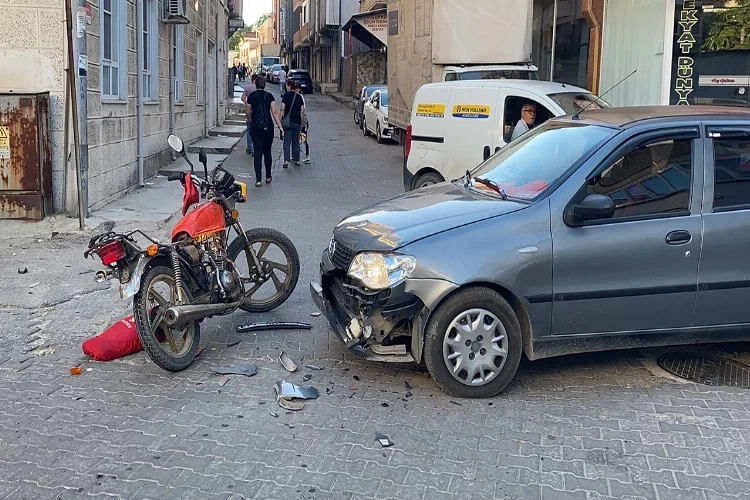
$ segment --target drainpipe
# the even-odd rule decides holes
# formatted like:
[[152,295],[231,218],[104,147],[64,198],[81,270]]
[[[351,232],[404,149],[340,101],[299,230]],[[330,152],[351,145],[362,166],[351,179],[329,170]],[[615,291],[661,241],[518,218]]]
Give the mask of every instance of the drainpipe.
[[[170,41],[169,50],[169,125],[169,131],[170,135],[174,134],[175,112],[174,101],[174,94],[175,62],[173,57],[174,53],[175,37],[175,31],[174,26],[176,25],[169,23],[169,37]],[[176,153],[170,147],[170,153],[172,161],[176,161]]]
[[554,0],[552,28],[553,28],[552,35],[551,60],[550,74],[549,81],[554,81],[555,63],[555,56],[556,34],[557,17],[558,9],[558,0]]
[[342,0],[338,0],[339,5],[338,14],[338,35],[337,37],[339,54],[338,55],[338,74],[337,78],[338,84],[338,89],[340,93],[343,88],[341,78],[342,80],[342,67],[343,45],[343,39],[341,27],[342,27]]
[[145,58],[145,52],[146,48],[143,44],[143,29],[144,25],[143,6],[143,0],[136,0],[136,38],[137,62],[138,66],[137,73],[136,96],[137,122],[137,162],[139,187],[145,186],[144,177],[143,148],[143,134],[144,130],[143,121],[143,95],[144,91],[143,86],[143,70]]

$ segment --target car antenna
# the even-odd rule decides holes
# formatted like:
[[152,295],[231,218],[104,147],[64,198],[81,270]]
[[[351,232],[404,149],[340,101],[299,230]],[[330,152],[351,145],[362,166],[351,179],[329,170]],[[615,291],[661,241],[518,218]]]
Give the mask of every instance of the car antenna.
[[636,73],[637,69],[636,69],[624,78],[619,82],[605,92],[589,103],[584,107],[573,115],[572,118],[574,120],[578,120],[580,114],[584,111],[590,106],[595,103],[605,95],[615,88],[631,76]]

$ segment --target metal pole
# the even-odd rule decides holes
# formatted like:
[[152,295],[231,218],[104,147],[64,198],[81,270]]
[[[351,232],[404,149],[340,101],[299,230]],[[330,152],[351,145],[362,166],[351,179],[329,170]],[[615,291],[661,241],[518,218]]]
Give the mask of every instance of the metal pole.
[[[174,47],[176,43],[175,38],[175,33],[174,24],[169,24],[169,37],[170,41],[169,52],[169,119],[170,135],[174,134],[174,116],[175,106],[174,108],[175,72]],[[170,147],[170,152],[172,161],[176,161],[176,154]]]
[[337,38],[338,42],[338,48],[339,52],[338,57],[338,88],[340,93],[343,89],[342,80],[342,74],[343,70],[342,65],[343,49],[342,22],[341,15],[342,17],[342,0],[338,0],[338,34]]
[[87,0],[77,0],[78,9],[76,15],[78,24],[77,31],[77,36],[74,40],[77,64],[70,67],[78,76],[77,116],[79,132],[78,144],[80,163],[80,178],[83,213],[84,217],[88,217],[88,169],[89,165],[87,127],[87,90],[88,86],[87,67],[87,45],[85,11]]
[[[80,148],[76,147],[79,143],[79,131],[78,110],[75,85],[75,78],[71,77],[68,81],[70,89],[71,106],[74,141],[74,151],[76,164],[78,200],[79,229],[83,231],[85,228],[85,223],[84,219],[85,215],[82,192],[82,180],[80,156]],[[74,54],[73,43],[72,2],[75,0],[66,0],[65,5],[68,48],[68,65],[71,72],[76,67]]]
[[64,112],[65,118],[64,122],[63,167],[63,181],[62,185],[63,191],[62,195],[63,205],[66,211],[68,210],[67,203],[67,195],[68,169],[70,126],[70,75],[70,69],[68,66],[65,70],[65,81],[64,85],[65,89],[64,100]]
[[[143,97],[144,89],[143,74],[144,63],[147,57],[145,51],[149,49],[143,45],[143,39],[144,17],[143,6],[143,0],[136,0],[136,32],[137,62],[138,66],[137,71],[136,93],[137,119],[137,163],[139,187],[145,186],[144,177],[143,148],[143,134],[144,130],[143,119]],[[152,32],[148,36],[155,36]]]
[[550,76],[549,80],[554,82],[555,60],[555,55],[556,33],[557,18],[558,8],[558,0],[554,0],[552,25],[553,29],[552,36],[551,59]]

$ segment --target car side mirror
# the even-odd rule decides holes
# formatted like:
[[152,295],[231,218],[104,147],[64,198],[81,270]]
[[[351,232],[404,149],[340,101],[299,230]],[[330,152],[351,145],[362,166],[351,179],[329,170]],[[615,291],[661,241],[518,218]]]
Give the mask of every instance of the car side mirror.
[[594,193],[587,195],[579,204],[572,204],[567,207],[564,216],[565,222],[570,226],[580,226],[584,222],[588,220],[607,219],[613,217],[615,210],[615,206],[614,202],[609,196]]

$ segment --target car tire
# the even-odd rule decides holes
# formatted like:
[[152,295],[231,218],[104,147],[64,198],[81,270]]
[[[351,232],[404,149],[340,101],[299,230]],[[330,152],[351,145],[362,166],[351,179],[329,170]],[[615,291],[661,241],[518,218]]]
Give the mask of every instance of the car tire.
[[355,108],[353,115],[354,115],[354,123],[358,125],[360,124],[360,120],[357,112]]
[[381,131],[380,123],[379,120],[376,124],[376,137],[378,144],[382,144],[384,142]]
[[368,137],[371,135],[366,125],[366,120],[363,114],[362,121],[362,127],[363,135],[364,137]]
[[[485,287],[472,287],[460,291],[451,296],[438,307],[427,322],[424,354],[426,366],[430,374],[444,391],[456,397],[471,398],[484,398],[493,397],[503,391],[512,380],[518,368],[522,354],[523,337],[519,320],[512,307],[499,293]],[[468,318],[466,324],[467,330],[456,328],[464,324],[462,317]],[[483,337],[489,334],[493,336],[492,342]],[[449,365],[458,371],[454,377]],[[468,322],[478,322],[473,329]],[[493,324],[494,328],[487,330]]]
[[423,187],[444,182],[444,180],[441,175],[436,172],[428,172],[418,177],[414,183],[414,189],[418,189]]

